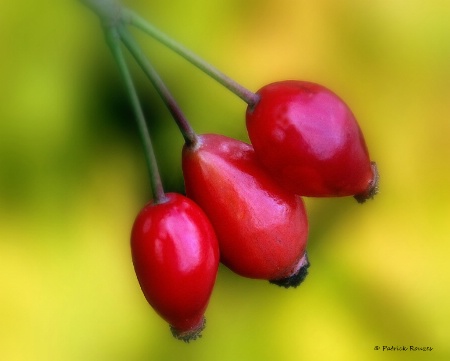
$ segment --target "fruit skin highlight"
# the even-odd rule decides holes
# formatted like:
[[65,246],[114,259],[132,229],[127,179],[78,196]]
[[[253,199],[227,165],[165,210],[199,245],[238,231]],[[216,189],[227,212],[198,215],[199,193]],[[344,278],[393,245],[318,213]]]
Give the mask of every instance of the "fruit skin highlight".
[[187,342],[199,337],[205,323],[204,314],[210,298],[217,275],[219,260],[219,250],[216,236],[211,224],[200,207],[187,197],[174,193],[166,193],[164,202],[155,204],[150,202],[140,211],[133,225],[131,236],[131,249],[134,268],[142,290],[148,302],[160,316],[170,324],[172,332],[175,337]]
[[273,83],[265,86],[256,93],[259,97],[258,103],[247,108],[246,119],[248,134],[259,160],[275,179],[287,189],[302,196],[324,197],[354,196],[360,202],[372,197],[377,193],[378,176],[375,163],[371,162],[364,138],[356,119],[346,104],[333,92],[322,86],[311,82],[290,80]]
[[[184,145],[182,156],[182,165],[187,196],[193,199],[205,211],[217,234],[221,256],[221,262],[237,274],[245,277],[270,280],[280,280],[291,277],[299,271],[304,264],[308,232],[308,223],[304,204],[301,198],[286,190],[273,180],[260,165],[251,145],[234,139],[219,135],[208,134],[198,136],[196,143],[190,146]],[[304,277],[296,282],[302,282]]]

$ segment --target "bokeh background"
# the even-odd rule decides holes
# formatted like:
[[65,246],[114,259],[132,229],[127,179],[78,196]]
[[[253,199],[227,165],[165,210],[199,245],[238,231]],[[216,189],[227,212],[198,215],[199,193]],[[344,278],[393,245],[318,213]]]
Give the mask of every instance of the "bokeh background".
[[[106,46],[96,17],[74,1],[0,2],[0,360],[13,361],[266,360],[450,360],[450,142],[450,1],[388,0],[365,1],[351,0],[254,0],[128,1],[129,5],[171,35],[253,91],[270,82],[285,79],[303,79],[323,83],[344,98],[358,118],[373,159],[378,162],[381,175],[380,195],[361,206],[352,199],[307,199],[311,231],[309,243],[310,273],[303,286],[292,290],[280,289],[266,282],[244,279],[221,267],[207,314],[208,323],[202,339],[188,345],[172,338],[167,326],[145,302],[133,273],[129,248],[130,228],[137,212],[151,197],[147,172],[133,117],[116,67]],[[243,102],[176,55],[145,36],[134,33],[198,132],[215,132],[246,140]],[[166,190],[183,192],[180,158],[182,139],[164,106],[138,67],[131,66],[151,129]],[[376,346],[433,346],[433,352],[375,351]]]

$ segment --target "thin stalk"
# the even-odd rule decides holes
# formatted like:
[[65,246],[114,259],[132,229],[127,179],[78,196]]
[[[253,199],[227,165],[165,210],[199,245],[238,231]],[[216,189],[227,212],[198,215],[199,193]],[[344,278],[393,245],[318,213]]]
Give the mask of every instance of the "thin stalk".
[[121,48],[120,39],[117,29],[118,28],[113,27],[109,28],[105,28],[106,41],[119,67],[120,72],[123,79],[135,114],[142,143],[144,147],[144,151],[152,188],[153,199],[154,203],[162,203],[166,201],[166,197],[164,192],[160,175],[147,124],[142,109],[134,83],[127,65]]
[[118,30],[120,37],[124,44],[133,56],[151,82],[170,111],[182,134],[185,140],[186,144],[190,146],[195,144],[197,140],[197,135],[183,113],[172,95],[165,84],[148,59],[143,53],[140,47],[129,33],[124,27],[119,27]]
[[259,96],[244,87],[211,65],[191,51],[162,32],[153,25],[131,10],[127,9],[123,9],[123,19],[128,23],[136,27],[178,54],[218,82],[245,101],[250,107],[254,106],[259,100]]
[[108,25],[113,25],[117,24],[122,21],[122,7],[119,2],[120,1],[114,0],[78,0],[83,4],[89,8],[95,13],[96,13],[103,24]]

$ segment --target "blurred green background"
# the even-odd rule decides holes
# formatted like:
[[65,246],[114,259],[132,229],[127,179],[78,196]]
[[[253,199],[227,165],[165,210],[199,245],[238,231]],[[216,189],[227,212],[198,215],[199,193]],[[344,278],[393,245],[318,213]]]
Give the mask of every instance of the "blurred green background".
[[[381,175],[380,194],[362,207],[352,199],[307,199],[311,231],[309,243],[311,271],[303,286],[292,290],[280,289],[266,282],[244,279],[221,267],[207,314],[208,323],[202,339],[187,345],[172,338],[167,326],[145,302],[133,273],[129,248],[129,234],[134,217],[150,196],[147,172],[133,117],[115,65],[106,46],[96,17],[75,1],[27,2],[2,1],[0,8],[0,361],[20,361],[257,360],[450,360],[450,144],[450,2],[446,0],[315,1],[297,0],[210,0],[132,1],[127,3],[166,32],[253,91],[272,81],[294,78],[323,83],[344,98],[358,118],[373,159],[377,161]],[[192,66],[151,39],[136,33],[137,37],[198,132],[217,132],[247,141],[244,123],[245,104]],[[183,191],[180,158],[182,139],[160,99],[137,67],[131,66],[151,129],[166,190]],[[375,351],[375,346],[431,346],[432,352]]]

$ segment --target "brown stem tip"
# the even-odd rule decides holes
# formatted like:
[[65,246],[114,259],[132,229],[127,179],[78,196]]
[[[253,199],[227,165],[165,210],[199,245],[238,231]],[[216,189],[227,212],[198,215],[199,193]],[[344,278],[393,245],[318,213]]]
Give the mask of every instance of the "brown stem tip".
[[299,263],[299,267],[297,271],[292,275],[288,277],[274,280],[270,280],[269,282],[278,286],[288,288],[292,287],[296,288],[303,282],[308,274],[308,269],[310,266],[306,251]]
[[199,325],[191,329],[184,331],[179,330],[170,325],[170,329],[172,333],[172,334],[175,338],[183,341],[186,343],[188,343],[197,339],[202,337],[201,333],[204,329],[206,325],[206,320],[203,316],[202,320]]
[[379,178],[380,178],[376,163],[371,161],[371,165],[373,174],[373,178],[369,185],[369,186],[365,192],[354,196],[358,203],[364,203],[365,201],[369,199],[373,199],[375,195],[379,192]]

